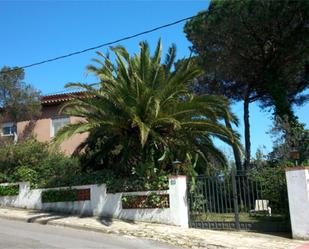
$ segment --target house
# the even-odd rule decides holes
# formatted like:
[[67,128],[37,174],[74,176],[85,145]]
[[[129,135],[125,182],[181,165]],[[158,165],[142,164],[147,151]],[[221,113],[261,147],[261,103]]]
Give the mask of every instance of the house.
[[[7,120],[1,124],[1,136],[10,138],[16,140],[21,139],[30,135],[31,134],[35,136],[38,141],[45,142],[49,142],[62,127],[67,124],[76,122],[80,120],[79,118],[71,116],[66,116],[59,113],[61,106],[67,101],[71,100],[71,94],[65,93],[63,94],[58,94],[43,96],[41,99],[41,106],[42,104],[41,115],[35,120],[29,121],[29,120],[17,122],[18,123],[11,122]],[[81,135],[76,135],[62,143],[60,146],[60,148],[64,153],[69,155],[73,153],[76,148],[80,143],[86,139],[87,134],[79,134]],[[84,94],[81,92],[75,92],[74,95],[78,95],[82,96]]]

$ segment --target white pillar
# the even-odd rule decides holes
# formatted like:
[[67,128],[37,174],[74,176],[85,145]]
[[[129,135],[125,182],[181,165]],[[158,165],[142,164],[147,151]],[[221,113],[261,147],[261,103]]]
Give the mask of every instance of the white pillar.
[[170,203],[171,217],[174,224],[175,225],[185,228],[188,228],[189,219],[188,216],[188,212],[187,191],[187,177],[185,176],[171,176],[169,179],[169,195]]
[[31,186],[30,182],[19,182],[19,195],[23,196],[24,195],[25,195],[30,191],[31,187]]
[[291,224],[293,238],[298,239],[309,239],[309,167],[292,167],[286,169],[286,175],[289,205]]
[[91,202],[92,214],[95,216],[101,216],[103,213],[103,209],[106,204],[107,193],[107,189],[105,184],[102,184],[98,185],[92,185],[90,186],[91,192],[91,196],[90,200]]

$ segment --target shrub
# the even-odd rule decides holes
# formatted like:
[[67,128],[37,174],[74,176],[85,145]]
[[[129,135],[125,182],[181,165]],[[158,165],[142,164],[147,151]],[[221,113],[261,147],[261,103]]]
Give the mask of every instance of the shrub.
[[60,185],[65,186],[73,186],[70,183],[76,176],[81,174],[81,168],[78,159],[73,157],[69,157],[64,155],[60,153],[54,153],[49,156],[41,165],[41,169],[39,172],[41,179],[39,187],[47,187],[54,186],[56,187]]
[[154,193],[153,193],[149,195],[144,195],[122,196],[122,207],[125,209],[146,208],[169,208],[169,196],[167,195],[161,195]]
[[167,190],[168,188],[168,176],[158,176],[158,177],[151,179],[147,179],[140,177],[137,178],[131,177],[119,179],[114,179],[114,181],[112,182],[107,182],[107,191],[111,193],[122,192],[131,192],[140,191],[161,190]]
[[77,201],[78,197],[77,190],[75,189],[61,189],[57,190],[47,190],[42,192],[42,201],[43,203],[60,202]]
[[7,182],[30,181],[33,187],[45,187],[57,181],[68,181],[66,179],[79,174],[81,170],[78,159],[69,157],[59,152],[55,151],[51,152],[47,143],[38,142],[33,137],[22,142],[19,142],[15,144],[9,143],[4,144],[0,149],[0,182]]
[[159,175],[155,177],[151,178],[139,177],[134,175],[130,175],[121,178],[115,174],[112,170],[100,170],[96,171],[81,172],[78,174],[72,175],[72,174],[65,178],[63,177],[54,178],[54,181],[50,180],[47,187],[56,187],[73,186],[93,184],[106,184],[108,193],[127,192],[157,190],[168,190],[168,175]]
[[10,181],[12,181],[9,176],[1,172],[0,173],[0,183],[12,182]]
[[19,194],[19,185],[11,185],[7,186],[0,186],[0,196],[15,196]]
[[13,177],[14,179],[18,179],[20,181],[28,182],[33,183],[37,183],[38,181],[38,172],[26,166],[19,166],[21,167],[16,168],[16,170]]
[[0,182],[10,182],[27,181],[31,182],[32,187],[48,188],[92,184],[106,184],[109,192],[125,192],[151,190],[163,190],[168,189],[168,175],[157,172],[147,177],[141,175],[133,174],[124,177],[120,177],[111,169],[82,171],[78,158],[70,157],[56,151],[50,151],[47,143],[39,142],[32,138],[16,144],[7,143],[0,148]]
[[255,171],[253,171],[251,177],[261,184],[261,194],[263,198],[271,201],[272,213],[279,213],[288,215],[289,213],[287,186],[285,174],[285,169],[287,165],[284,163],[274,165],[268,162],[264,167],[260,167]]

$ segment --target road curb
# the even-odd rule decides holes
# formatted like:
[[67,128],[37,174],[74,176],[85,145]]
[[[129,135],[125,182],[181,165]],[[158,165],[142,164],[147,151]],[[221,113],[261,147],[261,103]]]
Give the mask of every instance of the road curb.
[[[59,226],[77,229],[80,230],[88,231],[99,232],[108,234],[112,234],[123,235],[121,234],[111,230],[107,230],[91,227],[93,226],[81,225],[73,224],[56,221],[54,221],[44,222],[44,220],[40,220],[28,221],[33,217],[27,217],[29,218],[23,217],[18,217],[7,215],[0,214],[0,218],[2,218],[8,220],[22,221],[28,223],[33,223],[43,225],[48,225]],[[122,234],[125,235],[127,234]]]
[[27,220],[27,218],[17,217],[4,215],[0,214],[0,218],[7,219],[8,220],[23,221],[29,223]]
[[[34,223],[42,225],[48,225],[71,228],[78,230],[88,231],[102,233],[111,235],[115,235],[132,238],[141,238],[161,242],[180,247],[185,248],[206,248],[205,246],[195,246],[183,244],[176,241],[168,238],[168,236],[161,237],[157,236],[148,236],[138,232],[138,230],[134,231],[130,231],[123,229],[115,230],[111,230],[96,228],[92,226],[86,225],[81,225],[69,223],[62,222],[57,220],[44,222],[44,218],[41,219],[39,218],[32,221],[29,220],[35,217],[18,217],[10,215],[6,215],[0,214],[0,218],[11,220],[19,221],[29,223]],[[207,246],[207,249],[225,249],[229,247],[224,247],[220,245],[209,245],[209,247]]]

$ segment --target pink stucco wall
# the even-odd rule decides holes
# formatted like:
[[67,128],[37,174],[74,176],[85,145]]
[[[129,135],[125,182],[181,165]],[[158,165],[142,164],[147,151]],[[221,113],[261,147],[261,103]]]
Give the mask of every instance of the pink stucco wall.
[[[23,121],[17,123],[17,134],[19,138],[29,135],[29,133],[36,137],[38,141],[44,142],[48,142],[52,140],[51,134],[52,124],[52,118],[59,116],[59,112],[60,106],[51,105],[49,106],[42,106],[42,113],[40,118],[30,123],[30,121]],[[76,135],[62,143],[60,146],[60,148],[64,153],[69,155],[72,154],[79,144],[87,138],[87,134],[79,134],[81,135]],[[79,121],[80,119],[76,117],[70,117],[70,123],[74,123]]]

